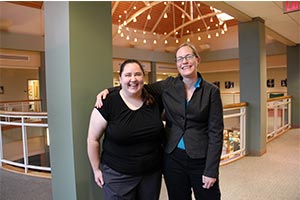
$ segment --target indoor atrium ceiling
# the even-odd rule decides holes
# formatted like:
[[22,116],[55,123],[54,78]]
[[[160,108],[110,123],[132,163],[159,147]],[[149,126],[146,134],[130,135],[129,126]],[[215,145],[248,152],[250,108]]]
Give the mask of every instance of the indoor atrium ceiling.
[[[243,2],[235,1],[231,2],[195,1],[114,1],[112,4],[112,14],[113,46],[131,47],[159,51],[173,52],[179,44],[185,41],[190,41],[197,45],[198,51],[211,51],[236,48],[238,47],[238,22],[244,22],[258,16],[265,20],[266,30],[266,43],[279,42],[286,45],[294,45],[300,43],[300,12],[283,14],[283,2],[275,2],[271,1],[261,2]],[[2,31],[17,33],[39,35],[44,35],[43,24],[43,1],[14,1],[12,2],[1,2],[0,27]],[[233,19],[225,20],[218,15],[225,12],[234,17]]]

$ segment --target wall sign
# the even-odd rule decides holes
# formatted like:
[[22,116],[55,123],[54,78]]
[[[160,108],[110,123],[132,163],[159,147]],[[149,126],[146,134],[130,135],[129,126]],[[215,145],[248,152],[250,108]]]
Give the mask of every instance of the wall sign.
[[283,4],[283,12],[284,14],[292,12],[295,12],[300,10],[300,6],[299,1],[284,1]]

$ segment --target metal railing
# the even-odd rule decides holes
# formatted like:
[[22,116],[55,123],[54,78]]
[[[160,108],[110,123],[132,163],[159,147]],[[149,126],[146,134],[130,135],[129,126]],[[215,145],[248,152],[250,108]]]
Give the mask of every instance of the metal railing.
[[30,112],[41,112],[41,100],[39,99],[35,100],[25,100],[7,101],[1,101],[0,104],[0,111],[13,111]]
[[223,107],[224,117],[224,133],[223,150],[221,158],[221,165],[227,164],[241,158],[245,156],[246,148],[245,150],[246,140],[246,111],[247,103],[239,103],[237,104],[233,104],[227,105]]
[[4,164],[8,164],[13,166],[18,167],[24,168],[24,172],[28,173],[29,168],[30,169],[45,171],[51,171],[51,168],[47,166],[36,165],[29,162],[29,157],[31,156],[40,155],[49,152],[49,148],[47,140],[48,117],[47,113],[39,112],[24,112],[4,111],[0,111],[0,166]]
[[[43,166],[31,164],[28,157],[43,154],[48,151],[50,147],[47,141],[48,139],[48,115],[44,112],[27,112],[5,111],[0,111],[0,166],[7,164],[23,168],[26,174],[30,168],[31,169],[45,171],[51,171],[50,166]],[[221,159],[221,165],[227,164],[245,156],[246,140],[246,111],[247,103],[237,103],[223,106],[224,118],[224,144]],[[280,97],[276,98],[268,99],[268,109],[273,111],[274,115],[272,128],[267,133],[269,138],[273,138],[279,134],[285,129],[290,128],[291,122],[291,97]],[[21,151],[17,149],[15,147],[21,148]],[[36,130],[33,128],[39,128]],[[11,152],[17,152],[14,154]]]
[[271,98],[267,100],[267,141],[270,141],[283,133],[290,128],[291,128],[291,96],[285,96],[281,97]]

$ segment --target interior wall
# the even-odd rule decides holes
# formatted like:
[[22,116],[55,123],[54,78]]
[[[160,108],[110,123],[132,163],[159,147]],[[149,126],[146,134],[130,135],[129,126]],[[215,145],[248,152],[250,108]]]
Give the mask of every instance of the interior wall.
[[[4,94],[0,94],[0,101],[25,100],[27,99],[27,81],[30,80],[39,79],[38,70],[36,69],[12,69],[0,68],[0,86],[4,86]],[[202,73],[203,77],[207,80],[211,82],[219,81],[221,93],[232,93],[239,92],[240,88],[239,87],[240,83],[239,78],[239,71],[232,71],[230,72],[222,72],[206,73]],[[267,88],[267,92],[280,92],[285,93],[287,90],[287,88],[281,86],[281,81],[287,79],[286,67],[280,68],[273,68],[267,69],[267,79],[274,79],[274,88]],[[230,81],[234,83],[234,88],[225,89],[225,81]],[[157,74],[157,80],[164,80],[169,75]],[[114,85],[118,85],[118,73],[115,72],[113,78],[114,76]],[[148,77],[146,74],[145,78],[145,82],[148,83]],[[175,76],[178,74],[171,74]]]
[[38,70],[39,69],[14,69],[0,68],[0,86],[3,86],[3,94],[0,94],[0,101],[6,101],[23,100],[27,100],[28,96],[27,95],[27,82],[28,80],[32,80],[39,79]]

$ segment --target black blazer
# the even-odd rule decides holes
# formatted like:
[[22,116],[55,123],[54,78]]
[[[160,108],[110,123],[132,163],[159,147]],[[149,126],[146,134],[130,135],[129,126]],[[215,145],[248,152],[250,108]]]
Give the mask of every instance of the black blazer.
[[212,84],[202,79],[201,75],[199,72],[198,75],[201,79],[200,87],[195,90],[188,106],[186,106],[186,98],[184,84],[181,76],[175,77],[170,77],[165,80],[149,85],[145,86],[149,92],[155,95],[161,95],[165,111],[166,119],[166,139],[164,147],[166,153],[171,153],[176,147],[181,137],[183,136],[187,154],[192,158],[206,158],[206,166],[204,171],[204,175],[210,177],[217,177],[219,172],[219,167],[223,143],[223,131],[224,127],[223,120],[223,110],[220,92],[219,88]]

